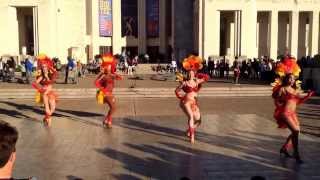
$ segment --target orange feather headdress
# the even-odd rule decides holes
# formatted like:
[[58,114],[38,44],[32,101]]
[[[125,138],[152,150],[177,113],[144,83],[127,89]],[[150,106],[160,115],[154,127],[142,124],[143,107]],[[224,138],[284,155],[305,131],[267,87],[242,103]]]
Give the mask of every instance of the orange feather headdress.
[[53,68],[53,62],[47,55],[43,54],[39,54],[37,57],[37,67],[40,68],[44,65],[49,66],[47,67]]
[[190,56],[184,59],[182,63],[184,69],[188,71],[197,71],[201,69],[202,69],[203,65],[202,64],[203,60],[198,56],[190,55]]
[[[275,72],[279,77],[275,79],[275,83],[274,81],[271,85],[276,88],[282,84],[282,79],[288,74],[292,74],[296,77],[299,77],[301,70],[298,64],[297,63],[296,59],[291,57],[287,57],[276,66]],[[301,81],[296,81],[296,84],[299,89],[300,87]]]
[[108,67],[109,66],[111,66],[111,70],[113,74],[116,70],[116,67],[117,61],[115,57],[113,55],[109,54],[104,54],[103,56],[102,54],[102,59],[101,68],[104,69]]

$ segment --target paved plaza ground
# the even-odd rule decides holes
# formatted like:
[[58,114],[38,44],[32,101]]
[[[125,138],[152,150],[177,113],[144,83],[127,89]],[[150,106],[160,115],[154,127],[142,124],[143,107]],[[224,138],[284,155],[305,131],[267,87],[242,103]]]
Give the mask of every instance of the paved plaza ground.
[[311,180],[320,179],[320,120],[320,99],[315,97],[299,108],[299,116],[301,120],[303,134],[301,135],[300,146],[302,156],[306,163],[298,166],[293,159],[284,159],[279,157],[279,149],[289,131],[277,129],[272,117],[273,105],[271,97],[239,98],[208,98],[200,97],[200,104],[202,112],[203,122],[196,135],[196,143],[192,146],[185,136],[186,118],[181,111],[175,98],[118,99],[118,107],[114,120],[114,126],[111,130],[102,128],[101,123],[106,107],[97,105],[94,99],[78,100],[60,100],[51,128],[44,128],[41,122],[42,107],[35,105],[33,101],[25,100],[0,101],[0,119],[4,120],[17,127],[20,133],[17,148],[17,161],[14,173],[15,177],[35,176],[42,180],[78,179],[101,180],[110,179],[121,180],[155,179],[174,180],[186,176],[194,180],[206,179],[211,180],[219,179],[249,180],[251,176],[260,175],[269,180]]

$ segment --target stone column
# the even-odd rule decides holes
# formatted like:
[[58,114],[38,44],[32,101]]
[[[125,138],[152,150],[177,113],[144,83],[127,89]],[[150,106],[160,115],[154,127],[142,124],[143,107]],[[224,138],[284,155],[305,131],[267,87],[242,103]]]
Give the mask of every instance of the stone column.
[[9,6],[7,10],[8,10],[8,22],[7,27],[1,27],[3,28],[7,28],[7,32],[8,34],[6,35],[7,39],[10,43],[9,47],[7,49],[8,53],[7,51],[6,53],[17,55],[19,55],[19,33],[17,15],[17,11],[16,7]]
[[34,34],[33,32],[34,38],[34,54],[36,57],[39,53],[39,44],[38,29],[38,6],[34,6],[36,7],[33,7],[33,22]]
[[236,56],[238,56],[238,29],[239,31],[238,26],[238,22],[239,24],[238,17],[238,11],[234,11],[234,43],[233,41],[234,45],[234,49],[231,50],[235,51],[232,53]]
[[236,52],[237,52],[235,47],[236,43],[236,36],[235,23],[230,23],[229,30],[230,33],[229,34],[230,39],[229,42],[230,45],[228,49],[227,47],[227,50],[226,55],[229,56],[235,56]]
[[[311,38],[310,33],[311,32],[310,19],[309,22],[308,21],[305,25],[305,31],[306,29],[305,34],[305,46],[306,52],[305,50],[306,56],[309,56],[311,54],[310,49],[311,51],[310,46],[310,36]],[[309,16],[310,18],[310,14],[311,14],[310,12]]]
[[270,34],[271,35],[270,40],[270,58],[275,59],[277,58],[278,54],[278,11],[275,10],[271,12],[269,18],[272,21],[268,21],[271,23]]
[[121,0],[113,0],[112,3],[112,18],[113,24],[112,28],[113,32],[112,37],[112,50],[113,54],[121,54],[122,47],[121,42],[121,21]]
[[204,58],[204,49],[203,45],[204,41],[204,22],[203,24],[204,20],[204,2],[201,0],[199,0],[198,3],[198,18],[197,16],[198,22],[198,48],[199,56],[203,58]]
[[256,3],[254,0],[250,0],[246,5],[246,9],[245,7],[241,12],[241,35],[239,41],[240,39],[240,54],[249,58],[253,58],[258,56],[258,52],[257,43],[258,36],[257,32],[259,28],[259,23],[257,27],[257,10]]
[[[95,54],[99,54],[99,23],[98,18],[99,4],[99,0],[92,0],[91,9],[92,15],[92,19],[91,23],[92,23],[91,41],[92,53],[93,57],[90,58],[94,58]],[[112,12],[114,12],[113,9]],[[113,16],[114,18],[114,15]]]
[[256,24],[256,47],[257,53],[256,51],[257,55],[256,57],[258,57],[259,51],[259,42],[260,44],[259,40],[260,28],[260,24],[258,21]]
[[205,1],[203,2],[204,10],[204,14],[203,29],[204,27],[203,34],[204,38],[203,36],[204,57],[207,58],[212,55],[215,56],[219,56],[220,54],[220,11],[216,9],[215,10],[215,5],[214,1]]
[[297,33],[299,29],[299,12],[297,11],[292,11],[290,14],[289,18],[290,30],[290,48],[289,46],[290,54],[293,56],[297,58],[298,53],[298,33]]
[[[138,0],[138,52],[139,54],[143,54],[146,53],[147,42],[146,29],[146,0]],[[160,2],[162,0],[158,1]],[[119,1],[121,0],[117,0]]]
[[166,57],[167,53],[168,41],[167,36],[168,32],[167,34],[166,17],[167,12],[166,5],[167,1],[165,0],[159,0],[159,27],[159,33],[160,43],[159,52],[165,55]]
[[319,49],[319,31],[320,33],[319,24],[319,11],[313,11],[310,20],[312,30],[312,34],[310,39],[311,41],[311,54],[309,55],[313,56],[319,53],[320,53],[318,47]]

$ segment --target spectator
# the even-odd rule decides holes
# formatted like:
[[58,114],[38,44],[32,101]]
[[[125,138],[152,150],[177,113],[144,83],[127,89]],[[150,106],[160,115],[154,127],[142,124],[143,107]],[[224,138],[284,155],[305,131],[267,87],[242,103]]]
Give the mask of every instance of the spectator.
[[225,64],[226,63],[222,60],[221,59],[219,66],[220,78],[224,78]]
[[30,78],[32,78],[33,64],[31,61],[30,57],[28,57],[25,61],[26,76],[26,83],[29,84],[30,84]]
[[70,72],[74,69],[75,65],[74,61],[69,55],[67,58],[67,65],[65,71],[65,84],[69,83],[68,82]]
[[229,73],[230,69],[229,64],[227,61],[225,64],[225,68],[227,80],[229,77]]
[[128,75],[133,75],[133,61],[129,56],[127,61],[128,65]]
[[259,76],[260,72],[259,63],[255,57],[254,60],[252,64],[253,71],[254,71],[253,75],[253,79],[259,79],[260,77]]
[[209,56],[208,66],[209,74],[211,78],[214,76],[214,68],[215,64],[212,58],[210,57]]
[[12,173],[14,165],[16,158],[16,143],[18,138],[18,134],[17,129],[9,125],[10,124],[3,121],[0,121],[0,179],[12,179]]
[[7,67],[7,71],[8,81],[11,82],[15,79],[15,72],[16,64],[13,58],[14,57],[10,57],[10,58],[11,59],[7,60],[6,67]]
[[240,70],[239,63],[236,61],[235,60],[234,67],[234,82],[237,86],[239,84],[240,72],[241,74]]
[[147,54],[145,54],[144,57],[147,63],[149,63],[149,59],[150,61],[149,56],[148,54]]
[[3,81],[4,75],[4,64],[2,58],[0,58],[0,77]]
[[173,59],[172,58],[171,63],[172,71],[175,72],[177,71],[177,64],[175,60]]

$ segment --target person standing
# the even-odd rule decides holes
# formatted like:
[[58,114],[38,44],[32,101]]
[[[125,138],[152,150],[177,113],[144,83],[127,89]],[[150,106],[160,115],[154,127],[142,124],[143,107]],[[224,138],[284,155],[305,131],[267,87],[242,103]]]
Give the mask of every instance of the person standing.
[[291,133],[287,138],[280,150],[280,155],[284,155],[286,157],[293,157],[288,153],[292,145],[293,147],[293,156],[298,164],[304,163],[303,162],[300,156],[298,144],[299,144],[300,124],[297,115],[296,110],[297,106],[305,101],[315,93],[310,90],[306,96],[302,95],[299,89],[299,84],[296,80],[301,70],[297,63],[295,59],[291,58],[285,58],[276,68],[276,72],[279,77],[275,81],[272,85],[274,86],[272,95],[276,108],[274,113],[274,117],[278,125],[278,128],[286,129],[287,127]]
[[29,84],[30,84],[30,79],[32,78],[33,64],[31,61],[30,57],[26,58],[25,62],[26,76],[26,83]]
[[112,116],[114,113],[116,109],[115,100],[115,98],[113,94],[113,90],[115,82],[115,80],[121,80],[122,78],[121,76],[116,73],[116,66],[117,62],[115,58],[115,57],[110,54],[107,54],[102,56],[102,63],[100,68],[101,72],[98,75],[95,81],[95,85],[98,89],[97,94],[97,100],[99,104],[102,104],[107,103],[109,107],[109,110],[103,122],[103,127],[110,128],[112,127]]
[[2,81],[4,78],[4,64],[2,58],[0,58],[0,77]]
[[0,121],[0,172],[0,179],[5,179],[9,180],[12,179],[12,175],[15,162],[16,158],[16,143],[18,139],[18,131],[8,123],[3,121]]
[[32,86],[36,89],[40,96],[39,98],[39,102],[43,103],[45,108],[45,116],[43,120],[44,125],[49,127],[50,125],[51,127],[51,117],[55,111],[56,105],[57,96],[53,88],[53,84],[54,84],[57,77],[57,71],[54,69],[52,60],[44,54],[40,54],[37,58],[38,64],[38,73],[36,77],[36,81],[32,83]]
[[240,67],[238,61],[235,61],[234,64],[234,71],[233,69],[234,75],[234,82],[237,86],[239,84],[240,72],[241,74],[240,69]]
[[[184,69],[186,70],[188,74],[186,78],[182,77],[179,86],[175,90],[176,97],[180,100],[180,106],[187,116],[188,118],[188,126],[187,135],[190,139],[190,142],[193,143],[195,142],[195,130],[201,123],[201,117],[200,110],[198,105],[197,96],[198,98],[198,93],[203,83],[208,81],[209,77],[207,74],[197,73],[198,70],[202,69],[202,59],[197,56],[190,56],[184,60],[182,64]],[[184,93],[184,95],[181,94],[182,90]]]

